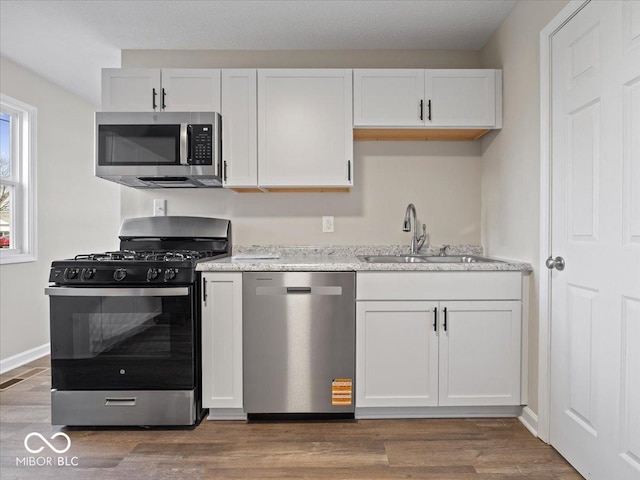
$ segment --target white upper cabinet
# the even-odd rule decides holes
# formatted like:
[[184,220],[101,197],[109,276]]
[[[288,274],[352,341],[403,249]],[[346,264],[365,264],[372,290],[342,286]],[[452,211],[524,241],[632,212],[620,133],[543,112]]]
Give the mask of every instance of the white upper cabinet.
[[221,102],[221,82],[219,69],[162,69],[161,74],[162,89],[161,102],[163,111],[173,111],[196,112],[200,111],[213,112],[220,112]]
[[502,70],[476,69],[458,69],[454,70],[356,69],[354,73],[354,127],[418,128],[423,127],[452,128],[501,128],[502,124]]
[[221,112],[223,120],[222,125],[223,171],[223,186],[231,188],[258,187],[257,166],[257,69],[224,69],[222,73],[222,101]]
[[159,110],[161,90],[161,74],[159,69],[132,68],[128,69],[102,69],[102,111],[150,111]]
[[437,127],[502,127],[496,121],[496,70],[426,70],[425,75],[425,98],[426,104],[425,125]]
[[353,171],[352,71],[344,69],[258,69],[258,175],[260,187],[348,187],[352,185]]
[[359,126],[396,126],[417,127],[424,126],[424,70],[370,69],[356,69],[354,73],[354,125]]
[[130,111],[134,112],[173,111],[220,111],[220,69],[161,69],[127,68],[125,69],[102,69],[102,111]]

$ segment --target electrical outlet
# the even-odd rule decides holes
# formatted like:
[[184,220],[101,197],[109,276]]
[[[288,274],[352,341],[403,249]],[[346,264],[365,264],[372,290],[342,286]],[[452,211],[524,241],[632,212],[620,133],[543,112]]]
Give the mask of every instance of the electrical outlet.
[[333,233],[334,231],[334,217],[332,216],[324,216],[323,215],[322,220],[323,233]]
[[166,199],[154,199],[154,216],[166,216]]

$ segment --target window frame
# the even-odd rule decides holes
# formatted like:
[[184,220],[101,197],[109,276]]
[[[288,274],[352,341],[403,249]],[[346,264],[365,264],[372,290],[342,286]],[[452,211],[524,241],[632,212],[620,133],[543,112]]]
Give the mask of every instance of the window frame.
[[11,177],[7,179],[0,179],[0,183],[12,187],[11,214],[11,248],[5,249],[0,249],[0,265],[16,263],[32,262],[37,260],[36,239],[36,156],[37,134],[37,108],[7,95],[0,93],[0,110],[11,117],[10,145]]

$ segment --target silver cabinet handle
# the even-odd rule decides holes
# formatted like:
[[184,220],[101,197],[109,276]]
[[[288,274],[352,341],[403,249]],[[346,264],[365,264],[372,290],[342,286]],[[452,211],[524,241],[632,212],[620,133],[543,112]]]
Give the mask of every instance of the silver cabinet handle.
[[545,263],[548,269],[554,269],[554,268],[560,271],[564,270],[565,266],[565,261],[563,257],[559,256],[554,259],[551,255],[546,261]]

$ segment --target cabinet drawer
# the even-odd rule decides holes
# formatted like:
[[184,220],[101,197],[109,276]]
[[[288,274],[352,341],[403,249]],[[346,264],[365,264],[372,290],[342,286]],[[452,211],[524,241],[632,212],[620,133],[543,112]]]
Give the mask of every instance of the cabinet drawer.
[[522,300],[522,272],[516,272],[417,272],[357,272],[357,300]]

